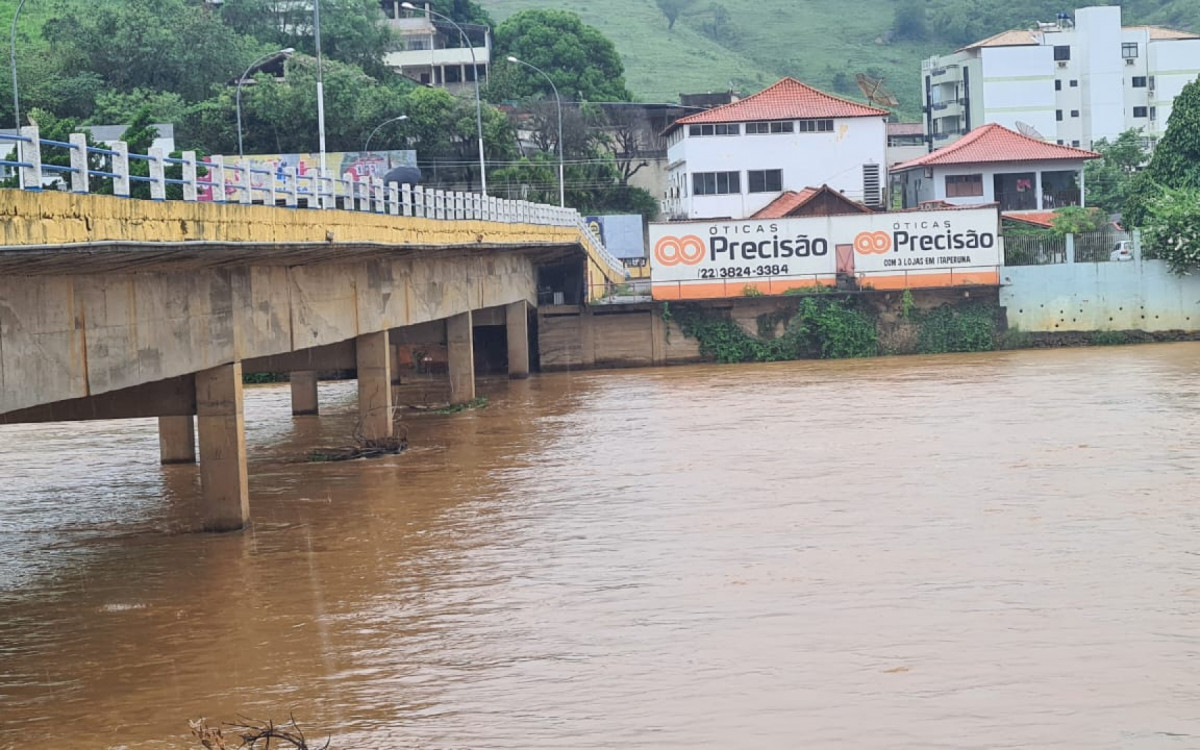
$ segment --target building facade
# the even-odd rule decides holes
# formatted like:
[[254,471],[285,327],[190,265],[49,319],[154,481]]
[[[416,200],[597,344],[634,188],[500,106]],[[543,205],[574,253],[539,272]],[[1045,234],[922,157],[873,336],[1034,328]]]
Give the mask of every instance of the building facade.
[[668,181],[662,214],[671,219],[724,218],[747,218],[789,190],[802,190],[809,185],[825,185],[874,208],[883,207],[886,175],[887,111],[830,95],[788,77],[760,92],[740,100],[675,120],[664,132],[667,139]]
[[481,84],[486,79],[491,61],[491,30],[485,25],[459,23],[468,39],[466,45],[455,27],[436,18],[429,13],[429,3],[424,3],[424,10],[408,10],[401,7],[402,0],[381,0],[380,4],[390,27],[396,35],[399,49],[385,54],[384,62],[390,69],[422,84],[439,87],[458,93],[473,89],[477,76]]
[[1124,130],[1140,128],[1152,146],[1165,131],[1173,101],[1186,84],[1200,76],[1200,35],[1151,26],[1122,27],[1120,6],[1078,8],[1073,19],[1065,13],[1052,23],[1040,23],[1037,29],[1008,31],[960,49],[952,54],[929,58],[922,63],[924,130],[929,150],[945,146],[983,124],[994,123],[1052,143],[1089,149],[1100,137],[1111,141]]
[[956,206],[989,205],[995,203],[1002,212],[1018,211],[1037,212],[1085,204],[1084,164],[1086,160],[1098,158],[1100,154],[1077,148],[1048,143],[995,124],[988,124],[976,129],[951,145],[895,166],[892,171],[898,182],[905,208],[915,208],[930,204]]

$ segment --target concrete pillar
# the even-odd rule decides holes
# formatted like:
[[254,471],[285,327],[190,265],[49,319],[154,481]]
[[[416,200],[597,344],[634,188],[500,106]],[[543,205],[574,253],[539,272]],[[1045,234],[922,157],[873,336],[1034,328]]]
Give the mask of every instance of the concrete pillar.
[[184,416],[166,416],[158,418],[160,447],[161,464],[194,463],[196,459],[194,418],[190,415]]
[[318,379],[316,371],[296,371],[289,374],[291,393],[292,414],[296,416],[307,415],[315,415],[319,414],[318,395]]
[[667,325],[662,316],[662,306],[654,305],[650,311],[651,362],[655,366],[662,366],[666,364],[667,330]]
[[470,311],[448,318],[446,322],[446,333],[450,387],[450,403],[455,404],[467,403],[476,397],[474,370],[473,341],[473,326],[472,315]]
[[241,529],[249,519],[249,506],[242,392],[242,369],[240,361],[199,372],[195,375],[202,497],[202,523],[205,531],[225,531]]
[[528,377],[530,372],[530,361],[528,319],[528,303],[523,300],[506,305],[506,324],[509,377],[513,379],[522,379]]
[[391,354],[387,330],[358,336],[356,342],[359,412],[362,436],[366,439],[373,440],[390,437],[393,433],[391,377]]
[[580,305],[580,344],[581,348],[580,359],[580,367],[590,368],[595,366],[595,341],[592,312],[589,305]]

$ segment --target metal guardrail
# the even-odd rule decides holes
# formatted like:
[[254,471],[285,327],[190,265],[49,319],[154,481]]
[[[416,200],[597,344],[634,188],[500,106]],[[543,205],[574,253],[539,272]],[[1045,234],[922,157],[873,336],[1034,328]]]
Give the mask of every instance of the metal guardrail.
[[[17,144],[16,159],[0,159],[0,165],[18,170],[23,190],[41,192],[46,175],[69,175],[69,192],[88,194],[92,177],[111,182],[114,196],[130,198],[133,183],[149,183],[152,201],[167,201],[167,185],[181,186],[183,202],[199,202],[202,189],[211,188],[213,202],[226,203],[277,205],[282,197],[283,207],[297,209],[341,209],[396,216],[451,221],[472,220],[516,224],[570,227],[578,229],[582,242],[616,274],[624,275],[623,265],[605,247],[576,209],[455,191],[436,190],[417,185],[386,183],[376,176],[363,181],[325,174],[297,174],[295,167],[286,167],[282,175],[283,188],[277,188],[277,172],[252,166],[249,162],[228,164],[219,155],[200,160],[195,151],[182,151],[182,158],[168,157],[161,149],[151,148],[147,154],[130,153],[125,142],[115,142],[111,148],[88,146],[85,134],[72,133],[68,142],[40,138],[37,126],[26,126],[17,135],[0,133],[0,149],[6,142]],[[70,153],[70,166],[43,164],[42,148],[64,149]],[[149,163],[148,175],[133,175],[129,166],[134,160]],[[108,168],[91,168],[88,156],[103,156]],[[182,178],[167,178],[166,166],[180,166]],[[270,175],[263,186],[254,185],[253,174]],[[208,170],[207,179],[200,181],[199,171]]]

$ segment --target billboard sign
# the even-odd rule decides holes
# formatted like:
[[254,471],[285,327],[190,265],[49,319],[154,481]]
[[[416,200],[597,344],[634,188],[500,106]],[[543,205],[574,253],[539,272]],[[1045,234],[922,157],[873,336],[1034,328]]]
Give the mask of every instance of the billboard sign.
[[1002,252],[997,209],[982,208],[761,220],[718,221],[651,224],[650,231],[652,288],[655,299],[695,299],[783,293],[796,288],[836,285],[839,279],[855,281],[859,288],[892,289],[998,284]]

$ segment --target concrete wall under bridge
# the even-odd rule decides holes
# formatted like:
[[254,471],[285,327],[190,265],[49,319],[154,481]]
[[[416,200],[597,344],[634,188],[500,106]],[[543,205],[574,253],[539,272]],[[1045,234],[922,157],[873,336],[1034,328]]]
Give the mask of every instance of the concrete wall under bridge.
[[1200,331],[1200,277],[1174,275],[1163,260],[1138,260],[1122,262],[1076,263],[1004,267],[999,302],[1006,309],[1007,325],[1028,332],[1094,331],[1108,330],[1175,331]]

